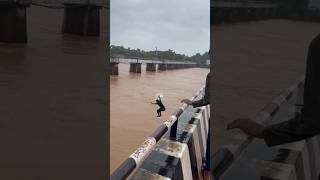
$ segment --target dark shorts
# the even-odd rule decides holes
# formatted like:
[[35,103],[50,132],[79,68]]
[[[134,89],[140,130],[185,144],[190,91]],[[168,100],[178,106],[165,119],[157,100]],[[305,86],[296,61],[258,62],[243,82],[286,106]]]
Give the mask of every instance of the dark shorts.
[[165,111],[165,108],[162,107],[157,110],[158,112],[161,111]]
[[316,135],[320,133],[320,119],[318,118],[312,118],[310,117],[306,118],[299,114],[293,118],[287,121],[280,123],[268,126],[264,129],[263,134],[265,141],[268,146],[272,146],[289,143],[305,139]]

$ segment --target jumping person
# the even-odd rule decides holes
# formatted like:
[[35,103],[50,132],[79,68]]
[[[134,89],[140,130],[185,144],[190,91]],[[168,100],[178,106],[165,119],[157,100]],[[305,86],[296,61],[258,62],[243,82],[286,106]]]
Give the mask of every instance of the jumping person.
[[151,104],[157,104],[159,107],[159,109],[157,109],[157,115],[158,113],[157,117],[161,117],[161,112],[164,111],[165,111],[165,107],[162,102],[161,99],[161,98],[159,95],[157,100],[156,98],[156,102],[154,103],[151,102]]
[[268,146],[272,146],[289,143],[305,139],[320,134],[320,112],[319,114],[320,106],[320,33],[311,43],[308,51],[306,71],[304,91],[304,103],[302,111],[297,115],[293,118],[278,124],[270,125],[265,127],[247,118],[240,118],[236,119],[228,125],[227,129],[232,129],[239,128],[247,134],[252,137],[264,139],[264,140]]

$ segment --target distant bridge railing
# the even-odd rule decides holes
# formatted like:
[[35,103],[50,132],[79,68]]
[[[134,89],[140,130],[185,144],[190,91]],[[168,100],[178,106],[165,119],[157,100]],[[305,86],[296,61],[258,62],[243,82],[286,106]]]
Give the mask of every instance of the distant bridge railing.
[[133,63],[139,63],[144,64],[149,63],[162,64],[160,63],[171,64],[193,64],[195,65],[196,63],[188,61],[179,61],[165,60],[167,59],[161,60],[146,59],[134,58],[123,58],[112,56],[110,56],[110,62],[115,63],[126,63],[124,64]]

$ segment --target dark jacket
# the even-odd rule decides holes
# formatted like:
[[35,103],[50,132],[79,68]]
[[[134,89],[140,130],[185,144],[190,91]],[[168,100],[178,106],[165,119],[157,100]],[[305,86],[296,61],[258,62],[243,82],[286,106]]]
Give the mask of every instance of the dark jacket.
[[309,49],[307,60],[306,73],[305,79],[304,94],[304,102],[303,115],[309,117],[319,117],[320,103],[320,33],[311,43]]

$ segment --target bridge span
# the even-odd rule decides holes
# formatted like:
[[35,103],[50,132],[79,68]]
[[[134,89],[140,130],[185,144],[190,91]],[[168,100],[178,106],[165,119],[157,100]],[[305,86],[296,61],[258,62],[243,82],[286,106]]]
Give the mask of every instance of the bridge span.
[[141,65],[144,64],[146,65],[146,71],[154,72],[158,70],[158,71],[162,71],[180,69],[191,68],[198,67],[197,63],[192,62],[182,61],[160,60],[146,59],[132,58],[128,58],[112,57],[111,55],[110,60],[109,69],[110,75],[118,75],[119,73],[119,69],[118,65],[119,63],[123,63],[130,64],[130,69],[129,71],[133,73],[141,73],[142,69],[141,70]]

